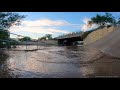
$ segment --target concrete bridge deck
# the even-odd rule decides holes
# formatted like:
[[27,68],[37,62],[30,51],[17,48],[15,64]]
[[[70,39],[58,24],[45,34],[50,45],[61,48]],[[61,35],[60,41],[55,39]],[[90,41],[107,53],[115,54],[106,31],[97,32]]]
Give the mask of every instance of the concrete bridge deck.
[[61,39],[70,38],[79,37],[84,33],[82,32],[78,32],[76,33],[72,33],[60,36],[55,38],[56,39]]
[[83,41],[82,37],[80,36],[82,36],[84,32],[79,32],[75,33],[72,33],[65,35],[54,38],[58,40],[58,45],[68,45],[66,46],[71,45],[78,44],[74,42],[79,41]]

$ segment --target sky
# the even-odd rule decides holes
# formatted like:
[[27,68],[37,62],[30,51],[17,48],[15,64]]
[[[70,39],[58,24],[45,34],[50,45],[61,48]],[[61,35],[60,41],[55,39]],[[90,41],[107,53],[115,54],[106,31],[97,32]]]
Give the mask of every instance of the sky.
[[[23,19],[21,25],[17,26],[14,26],[10,28],[10,31],[13,33],[25,36],[28,36],[34,39],[37,39],[45,35],[46,34],[52,34],[53,37],[57,37],[57,36],[69,33],[82,31],[86,31],[90,29],[87,25],[87,21],[89,21],[92,17],[96,16],[96,14],[104,15],[106,13],[104,12],[15,12],[18,13],[21,15],[25,15],[27,17]],[[113,14],[112,15],[116,17],[120,15],[120,12],[109,12]],[[14,35],[11,35],[11,38],[18,38]],[[92,28],[95,27],[94,25]]]

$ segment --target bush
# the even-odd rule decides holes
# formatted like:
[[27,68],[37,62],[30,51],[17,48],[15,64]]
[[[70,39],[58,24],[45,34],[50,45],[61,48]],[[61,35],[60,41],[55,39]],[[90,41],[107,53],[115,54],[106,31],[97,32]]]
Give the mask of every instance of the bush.
[[82,34],[81,38],[84,39],[89,35],[87,34],[89,34],[95,30],[90,30],[92,31],[87,31]]
[[107,28],[111,27],[113,25],[107,25]]

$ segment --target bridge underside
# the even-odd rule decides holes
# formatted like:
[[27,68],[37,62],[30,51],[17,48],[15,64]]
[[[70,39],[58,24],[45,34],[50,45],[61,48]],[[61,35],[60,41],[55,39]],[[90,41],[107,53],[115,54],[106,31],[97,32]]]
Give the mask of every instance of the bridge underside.
[[70,38],[58,39],[58,45],[63,46],[67,46],[76,45],[77,43],[77,41],[82,41],[84,40],[80,37],[74,37]]

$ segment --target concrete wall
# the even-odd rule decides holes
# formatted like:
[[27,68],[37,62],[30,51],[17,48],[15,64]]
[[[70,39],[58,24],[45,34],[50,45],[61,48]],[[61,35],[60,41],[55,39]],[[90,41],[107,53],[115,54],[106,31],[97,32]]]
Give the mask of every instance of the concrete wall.
[[87,45],[92,43],[104,37],[114,30],[115,30],[120,27],[116,26],[118,27],[114,27],[114,26],[108,28],[106,27],[102,29],[97,29],[99,30],[94,31],[87,36],[84,40],[84,45]]
[[[39,41],[37,42],[33,41],[35,42],[31,41],[27,42],[28,45],[38,45],[36,44],[41,45],[57,45],[57,41],[55,40],[48,40],[44,41]],[[26,44],[26,42],[23,42],[23,44]]]
[[44,41],[41,41],[41,43],[44,43],[46,45],[58,45],[58,44],[57,40],[48,40]]
[[87,47],[91,48],[95,48],[109,55],[113,56],[117,58],[120,58],[120,25],[116,27],[115,27],[113,31],[102,38],[92,43],[87,45]]

